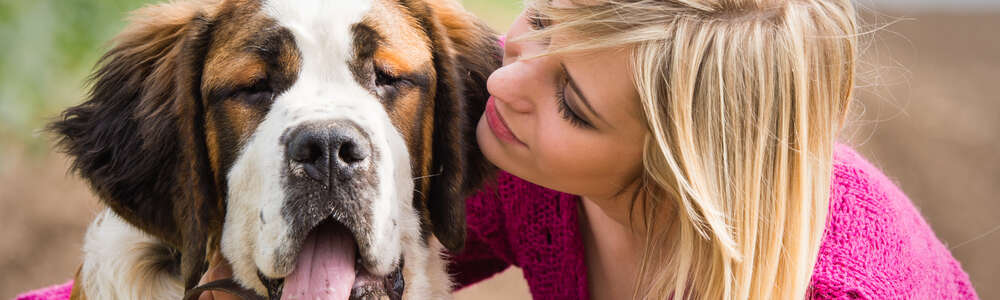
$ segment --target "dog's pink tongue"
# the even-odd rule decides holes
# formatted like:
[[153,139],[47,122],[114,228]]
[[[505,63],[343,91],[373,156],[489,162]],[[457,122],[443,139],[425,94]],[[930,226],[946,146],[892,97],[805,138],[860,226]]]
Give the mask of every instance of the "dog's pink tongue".
[[341,227],[330,229],[335,226],[324,226],[324,228],[316,228],[307,238],[298,257],[295,269],[285,280],[281,299],[310,299],[334,299],[339,300],[348,299],[355,279],[355,245],[353,239],[347,231]]

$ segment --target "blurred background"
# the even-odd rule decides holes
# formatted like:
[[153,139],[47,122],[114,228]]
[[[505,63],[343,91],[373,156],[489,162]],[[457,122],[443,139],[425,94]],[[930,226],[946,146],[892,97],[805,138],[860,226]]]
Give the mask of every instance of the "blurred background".
[[[1000,232],[1000,99],[1000,33],[1000,0],[866,0],[858,4],[864,12],[864,32],[854,113],[842,137],[890,175],[912,199],[940,238],[964,266],[982,299],[1000,299]],[[68,160],[51,149],[51,138],[39,130],[65,108],[82,101],[88,74],[101,54],[108,49],[107,41],[124,26],[126,13],[154,0],[0,0],[0,275],[0,299],[12,298],[18,293],[71,279],[80,262],[80,248],[85,227],[100,208],[99,202],[79,178],[67,172]],[[458,299],[529,299],[520,271],[512,269],[484,283],[459,292]],[[523,5],[519,0],[465,0],[464,5],[500,32],[504,32]]]

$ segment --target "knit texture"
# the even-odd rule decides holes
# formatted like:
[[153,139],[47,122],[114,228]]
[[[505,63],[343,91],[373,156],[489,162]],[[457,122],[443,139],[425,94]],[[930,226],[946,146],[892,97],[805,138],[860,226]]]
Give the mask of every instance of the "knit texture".
[[[835,150],[828,219],[808,295],[809,299],[978,299],[967,275],[936,236],[907,197],[883,174],[849,147],[840,145]],[[502,171],[495,181],[467,200],[468,239],[466,248],[462,253],[452,256],[450,270],[460,288],[488,278],[512,265],[521,267],[534,299],[589,299],[584,252],[578,224],[578,197],[542,188]]]
[[24,293],[14,298],[17,300],[62,300],[70,298],[73,285],[73,280],[65,283],[44,288]]
[[[812,299],[978,299],[966,273],[937,238],[908,198],[884,175],[850,148],[839,145],[835,151],[829,214],[808,297]],[[587,274],[582,241],[579,233],[578,210],[579,197],[546,189],[501,172],[495,181],[467,200],[468,240],[464,251],[451,257],[449,268],[460,288],[488,278],[513,265],[521,267],[534,299],[588,299]],[[72,286],[70,282],[18,296],[17,300],[68,300]]]

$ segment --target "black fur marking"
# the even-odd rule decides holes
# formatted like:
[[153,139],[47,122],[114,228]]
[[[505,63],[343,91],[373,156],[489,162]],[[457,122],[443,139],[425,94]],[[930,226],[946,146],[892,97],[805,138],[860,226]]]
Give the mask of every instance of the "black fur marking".
[[121,37],[115,47],[102,57],[92,78],[91,90],[86,101],[65,111],[60,119],[49,125],[49,130],[57,134],[59,147],[73,159],[72,169],[86,179],[101,198],[115,213],[134,226],[158,238],[180,253],[179,272],[187,287],[194,286],[207,266],[204,262],[205,245],[212,228],[221,228],[217,199],[220,195],[211,178],[206,147],[204,141],[202,102],[199,89],[204,58],[212,37],[213,23],[203,15],[196,15],[184,23],[150,23]]
[[[186,27],[177,27],[170,32],[158,31],[122,41],[100,59],[98,68],[91,78],[91,89],[86,101],[63,112],[61,119],[50,124],[47,129],[56,134],[58,146],[73,159],[72,169],[85,178],[106,204],[130,223],[176,246],[180,246],[181,237],[173,211],[173,198],[177,195],[180,179],[176,177],[181,159],[178,128],[179,118],[175,112],[178,100],[178,85],[174,76],[178,62],[168,55],[185,36]],[[146,44],[163,35],[171,35],[171,39],[152,45]]]
[[189,104],[178,103],[180,113],[182,119],[192,120],[192,123],[178,124],[181,133],[177,142],[180,147],[194,149],[193,153],[188,152],[191,157],[181,159],[188,172],[178,174],[182,200],[174,202],[174,217],[181,221],[181,230],[183,239],[181,269],[182,279],[185,283],[186,290],[196,286],[202,275],[207,270],[206,249],[208,243],[218,244],[209,240],[209,236],[219,238],[224,218],[224,204],[221,200],[224,194],[218,187],[213,178],[206,141],[205,118],[205,101],[200,91],[206,55],[212,42],[215,22],[200,14],[191,23],[190,36],[181,42],[181,52],[178,56],[179,62],[178,74],[187,74],[194,77],[189,81],[178,81],[178,93],[189,94]]
[[[429,195],[414,194],[414,207],[425,207],[420,203],[425,203],[432,228],[422,227],[424,241],[432,230],[437,238],[452,252],[459,252],[464,247],[465,233],[465,213],[464,198],[480,186],[485,177],[492,173],[492,168],[479,151],[475,133],[475,123],[483,113],[488,95],[486,81],[490,73],[501,65],[502,54],[495,33],[483,24],[471,24],[471,28],[448,28],[436,18],[441,16],[425,3],[418,1],[403,1],[403,5],[416,17],[432,44],[433,61],[437,76],[434,109],[434,137],[432,170],[441,173],[430,178],[431,186]],[[463,33],[472,39],[460,38]]]
[[84,103],[66,110],[61,119],[51,123],[48,129],[58,135],[58,145],[74,159],[72,168],[88,181],[104,203],[127,222],[161,240],[179,253],[179,260],[173,260],[187,288],[194,286],[207,267],[204,256],[209,237],[218,235],[214,230],[221,229],[220,193],[212,179],[205,142],[203,102],[200,92],[201,75],[205,56],[211,43],[214,23],[204,15],[197,14],[180,22],[145,23],[120,37],[116,45],[101,59],[93,76],[90,94]]

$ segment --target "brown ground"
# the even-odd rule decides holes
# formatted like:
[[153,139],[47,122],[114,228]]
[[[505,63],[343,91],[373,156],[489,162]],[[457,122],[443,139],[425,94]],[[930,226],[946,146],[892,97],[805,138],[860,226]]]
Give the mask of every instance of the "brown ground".
[[[995,279],[1000,273],[1000,232],[988,233],[1000,226],[1000,202],[997,198],[1000,180],[1000,86],[1000,38],[994,33],[1000,26],[1000,14],[972,16],[929,15],[896,24],[881,32],[868,51],[867,61],[881,67],[862,66],[862,86],[873,83],[879,86],[861,88],[858,94],[865,112],[845,135],[847,139],[896,180],[922,211],[941,239],[961,262],[983,299],[1000,299],[1000,289]],[[0,158],[0,271],[0,298],[9,298],[22,291],[61,282],[71,277],[79,261],[79,250],[85,226],[97,210],[96,200],[81,181],[66,174],[67,163],[63,157],[50,154],[26,155],[24,150],[6,147]],[[515,270],[459,293],[459,299],[523,299],[529,297],[519,272]]]

